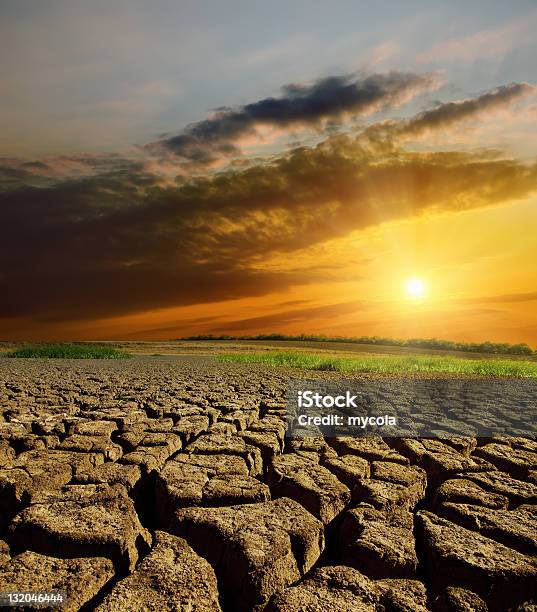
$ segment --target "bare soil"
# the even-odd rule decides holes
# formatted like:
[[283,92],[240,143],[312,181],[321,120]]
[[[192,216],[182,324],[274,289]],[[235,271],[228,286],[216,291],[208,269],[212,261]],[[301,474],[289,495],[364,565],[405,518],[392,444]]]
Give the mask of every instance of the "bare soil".
[[535,610],[537,595],[537,442],[527,438],[427,440],[385,440],[381,438],[286,439],[284,392],[291,372],[247,364],[224,364],[204,355],[145,356],[123,361],[20,360],[0,358],[0,591],[61,591],[67,594],[66,610],[133,611],[139,610],[200,611],[437,611]]

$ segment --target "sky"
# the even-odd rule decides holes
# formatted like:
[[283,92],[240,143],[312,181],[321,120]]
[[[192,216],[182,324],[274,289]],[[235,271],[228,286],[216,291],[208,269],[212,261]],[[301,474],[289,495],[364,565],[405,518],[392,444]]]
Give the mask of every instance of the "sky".
[[385,1],[283,2],[135,0],[2,0],[0,14],[0,340],[167,339],[196,334],[309,333],[346,336],[437,337],[462,341],[525,342],[537,348],[537,38],[537,7],[534,1]]

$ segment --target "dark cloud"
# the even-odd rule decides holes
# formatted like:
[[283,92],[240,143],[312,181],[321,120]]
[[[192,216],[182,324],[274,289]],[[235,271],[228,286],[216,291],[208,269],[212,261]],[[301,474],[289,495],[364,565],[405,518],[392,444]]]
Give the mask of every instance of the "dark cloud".
[[4,191],[16,188],[33,183],[37,184],[46,184],[47,181],[42,177],[27,169],[20,165],[15,166],[12,164],[4,162],[0,159],[0,191]]
[[255,135],[257,127],[268,126],[287,129],[300,126],[319,127],[326,121],[329,128],[334,120],[340,120],[347,115],[363,115],[403,103],[418,93],[438,86],[439,80],[435,74],[417,74],[393,72],[388,74],[377,74],[359,79],[342,76],[324,78],[309,86],[291,84],[282,88],[282,96],[277,98],[267,98],[236,108],[221,108],[210,118],[190,125],[180,133],[146,146],[149,151],[165,151],[196,164],[208,164],[222,157],[227,157],[239,153],[237,141],[246,136]]
[[436,107],[422,112],[409,119],[388,121],[371,125],[363,130],[363,135],[372,142],[376,142],[385,147],[395,140],[417,136],[433,131],[446,129],[459,122],[469,119],[480,117],[496,110],[507,107],[515,101],[534,92],[535,86],[525,83],[514,83],[507,85],[501,86],[483,94],[478,97],[438,104]]
[[39,171],[43,171],[47,172],[49,170],[49,166],[46,164],[40,161],[29,161],[27,162],[22,162],[21,166],[29,170]]
[[142,170],[141,162],[111,153],[106,154],[89,154],[73,156],[49,156],[41,160],[28,160],[17,158],[0,158],[0,192],[24,187],[41,187],[53,185],[62,180],[99,175],[109,175],[121,173],[129,173]]
[[537,189],[537,167],[506,159],[492,159],[474,154],[452,153],[413,153],[400,150],[386,154],[372,153],[350,136],[333,136],[314,148],[299,148],[269,163],[181,182],[175,186],[162,187],[157,179],[135,167],[59,183],[46,188],[24,187],[0,194],[0,227],[4,228],[0,249],[0,317],[28,317],[46,322],[97,318],[139,312],[149,309],[263,295],[301,284],[330,280],[332,271],[315,267],[302,271],[267,271],[263,264],[274,253],[287,253],[373,225],[433,211],[456,211],[492,205],[525,196]]
[[514,83],[509,85],[501,86],[478,97],[441,104],[435,108],[422,112],[401,126],[400,133],[406,135],[417,135],[427,131],[446,128],[457,122],[508,106],[514,101],[533,92],[536,88],[526,83]]

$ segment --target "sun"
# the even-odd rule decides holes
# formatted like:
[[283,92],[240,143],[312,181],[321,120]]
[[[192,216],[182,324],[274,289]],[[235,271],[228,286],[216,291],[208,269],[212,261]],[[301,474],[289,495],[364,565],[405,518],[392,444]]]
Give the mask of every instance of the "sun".
[[406,280],[405,287],[406,293],[409,298],[416,299],[422,299],[426,296],[427,290],[426,284],[423,280],[419,278],[414,277]]

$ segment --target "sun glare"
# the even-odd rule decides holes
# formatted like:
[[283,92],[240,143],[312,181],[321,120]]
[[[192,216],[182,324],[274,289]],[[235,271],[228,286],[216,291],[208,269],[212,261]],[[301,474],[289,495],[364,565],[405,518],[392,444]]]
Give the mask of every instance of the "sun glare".
[[413,299],[421,299],[425,297],[426,293],[426,286],[423,280],[418,278],[411,278],[406,281],[405,288],[407,296]]

